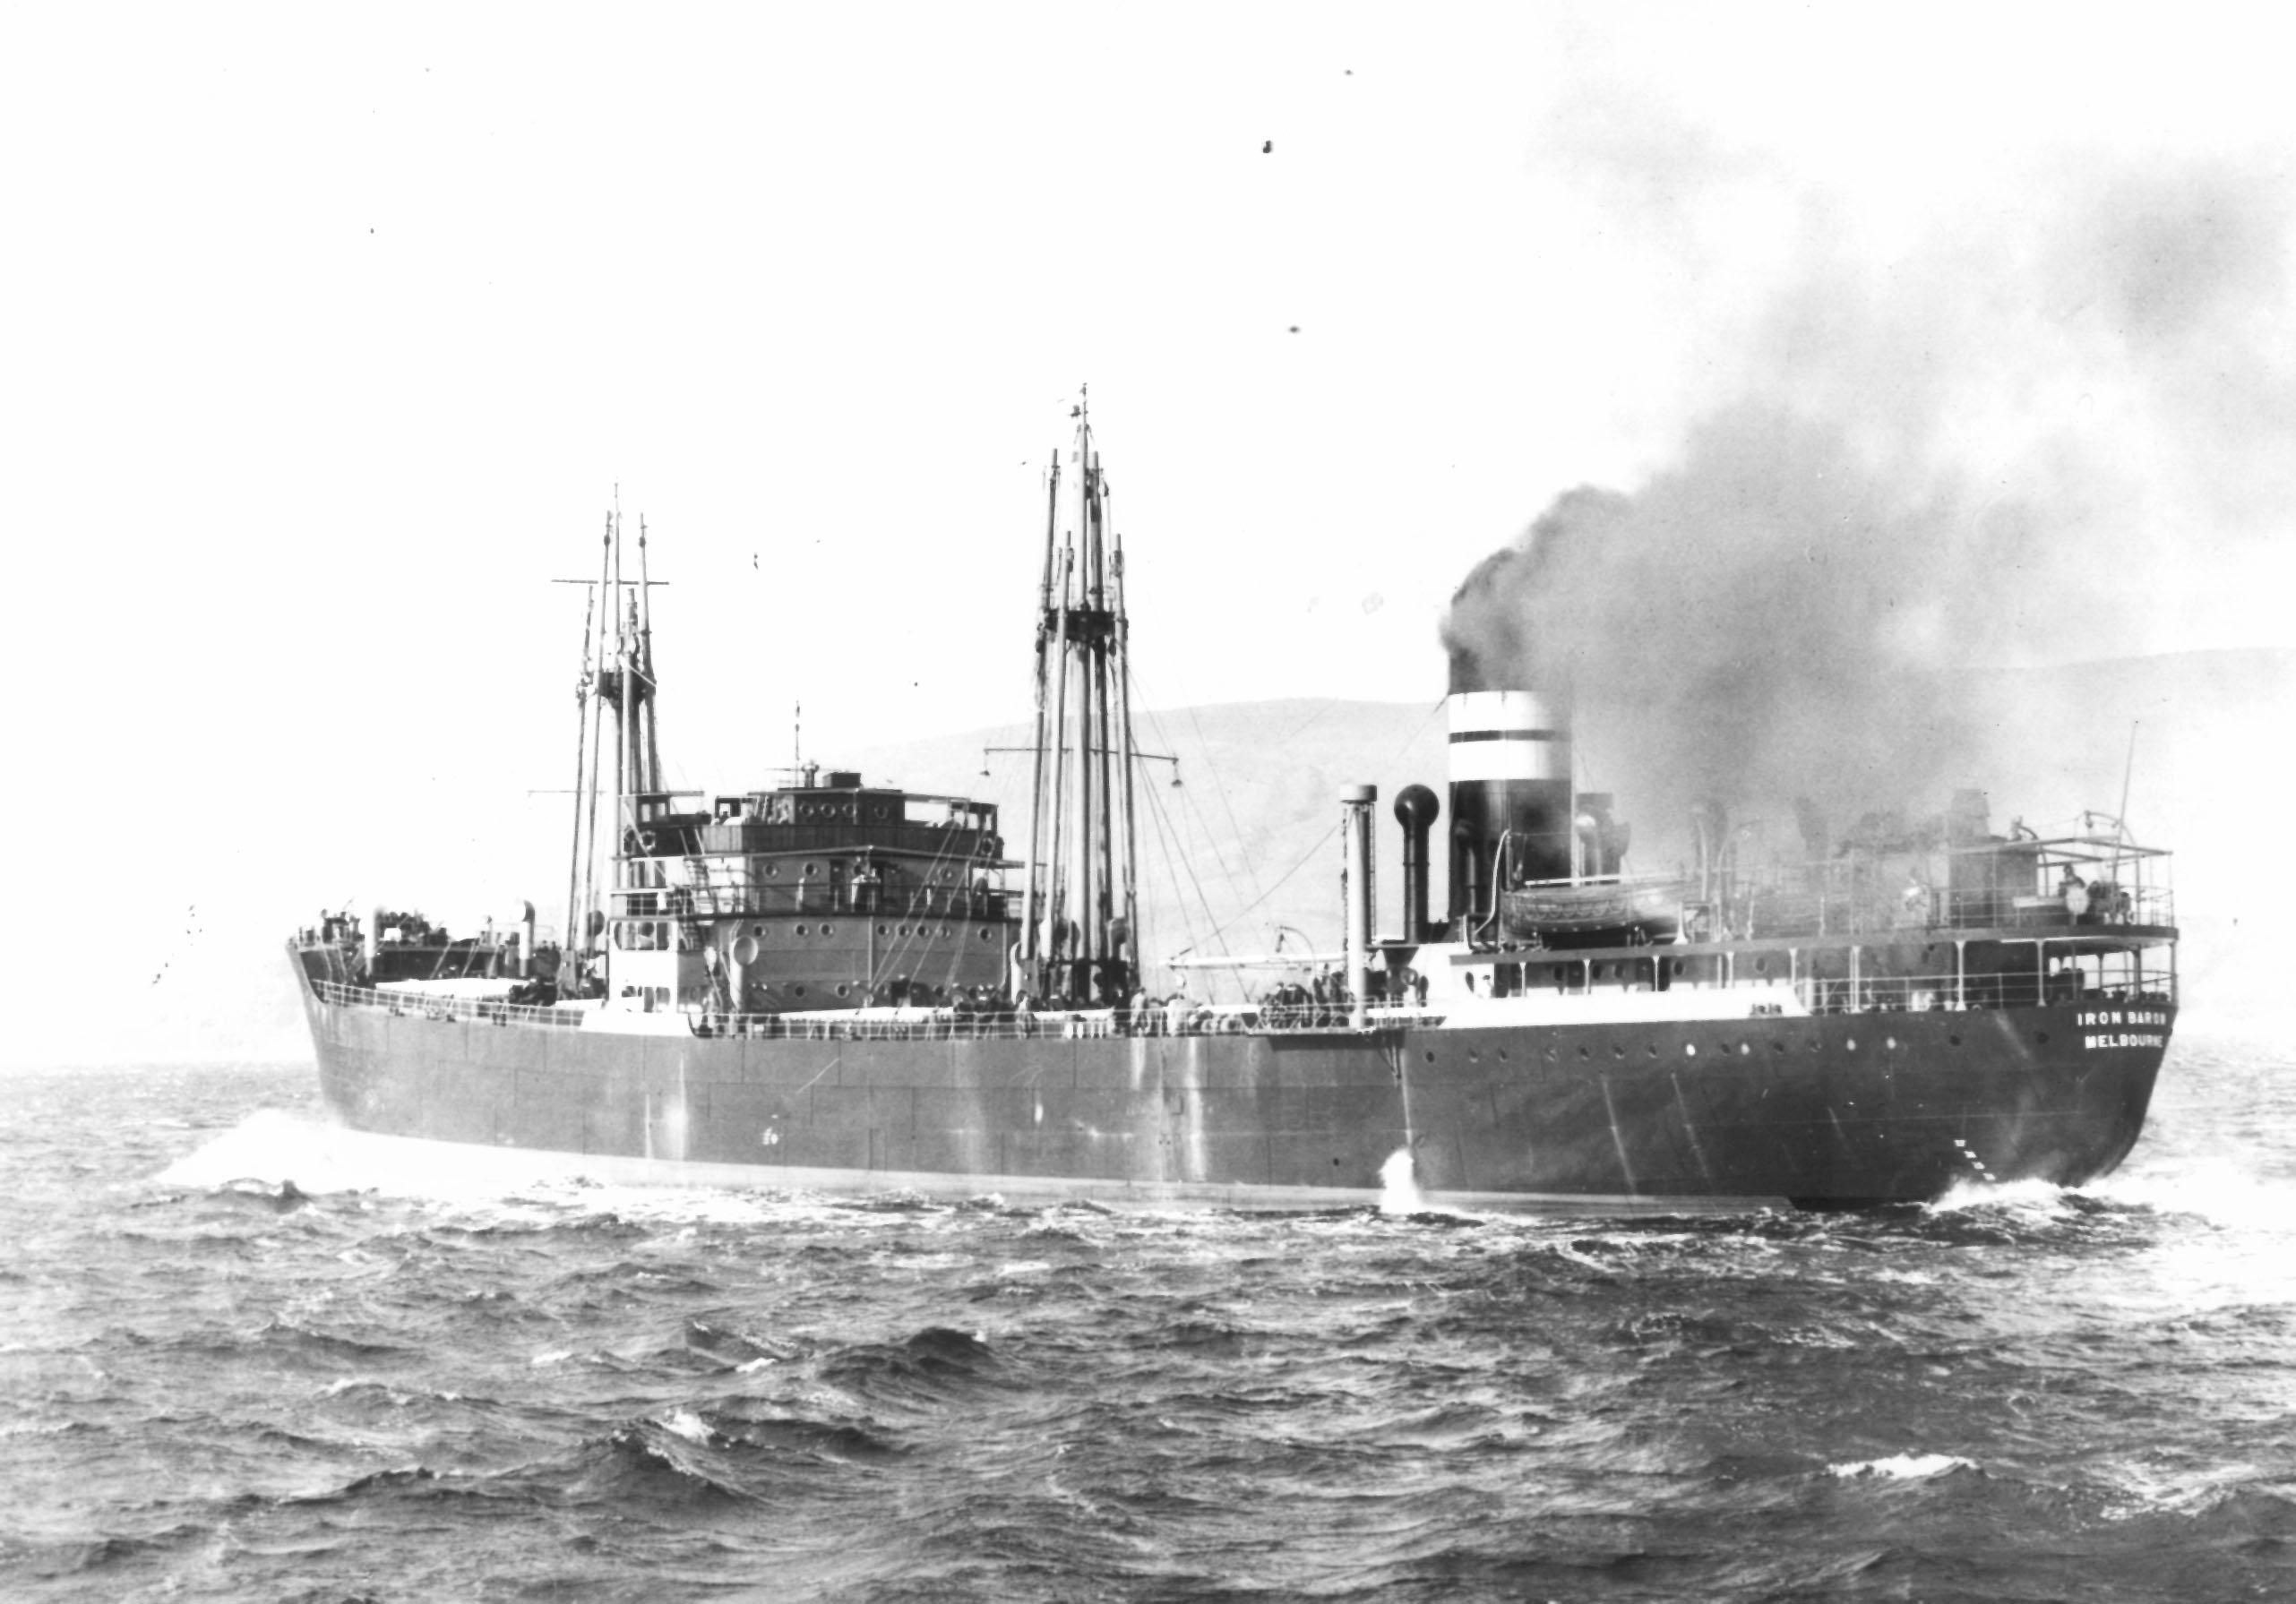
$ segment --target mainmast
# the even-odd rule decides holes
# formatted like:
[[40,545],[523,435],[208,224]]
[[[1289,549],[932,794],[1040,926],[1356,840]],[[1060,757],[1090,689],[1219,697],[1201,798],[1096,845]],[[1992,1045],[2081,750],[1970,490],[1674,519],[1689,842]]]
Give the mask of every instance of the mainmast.
[[1078,1003],[1122,998],[1137,980],[1137,891],[1131,802],[1132,742],[1121,552],[1109,520],[1109,495],[1085,403],[1079,403],[1076,439],[1068,458],[1076,473],[1069,528],[1062,529],[1061,463],[1053,465],[1036,638],[1035,781],[1021,951],[1012,987]]

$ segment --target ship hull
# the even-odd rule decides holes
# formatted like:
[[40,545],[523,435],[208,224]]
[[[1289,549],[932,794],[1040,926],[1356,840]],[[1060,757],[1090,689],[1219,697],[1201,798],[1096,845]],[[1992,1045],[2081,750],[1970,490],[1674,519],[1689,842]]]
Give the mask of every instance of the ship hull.
[[1857,1206],[1931,1200],[1963,1184],[2030,1179],[2076,1186],[2112,1170],[2138,1138],[2171,1025],[2172,1009],[2120,1018],[2101,1005],[1580,1025],[1538,1024],[1183,1035],[881,1040],[702,1037],[537,1026],[469,1009],[400,1009],[331,1000],[303,982],[325,1102],[357,1130],[572,1157],[592,1172],[769,1186],[1308,1209],[1376,1201],[1389,1161],[1407,1149],[1419,1192],[1435,1205],[1539,1210]]

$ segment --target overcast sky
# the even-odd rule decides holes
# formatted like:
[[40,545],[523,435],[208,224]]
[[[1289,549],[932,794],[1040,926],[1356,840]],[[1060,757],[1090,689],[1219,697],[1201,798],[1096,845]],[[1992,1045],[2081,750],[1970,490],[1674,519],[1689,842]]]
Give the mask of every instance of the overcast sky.
[[[417,878],[483,882],[532,790],[568,783],[580,592],[543,581],[588,572],[613,501],[652,530],[667,754],[686,783],[752,782],[787,751],[793,701],[818,754],[1021,717],[1045,466],[1087,381],[1130,553],[1143,694],[1157,705],[1306,695],[1432,699],[1442,690],[1437,622],[1460,576],[1578,484],[1632,490],[1676,466],[1700,422],[1749,400],[1841,421],[1851,447],[1978,519],[2004,497],[2079,502],[2051,539],[2141,595],[2103,640],[2040,626],[1983,643],[2002,661],[2290,642],[2283,584],[2296,391],[2289,245],[2296,128],[2278,32],[2257,9],[831,6],[662,7],[16,7],[0,21],[0,212],[9,259],[0,345],[19,713],[6,815],[21,897],[164,963]],[[56,976],[54,926],[19,927],[11,967]]]

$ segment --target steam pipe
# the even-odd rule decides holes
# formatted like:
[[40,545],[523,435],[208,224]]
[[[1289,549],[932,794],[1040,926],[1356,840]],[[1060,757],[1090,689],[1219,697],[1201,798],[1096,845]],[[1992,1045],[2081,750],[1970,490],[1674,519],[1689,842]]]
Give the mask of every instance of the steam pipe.
[[1429,870],[1429,833],[1441,809],[1433,791],[1422,784],[1405,786],[1394,802],[1394,815],[1404,829],[1402,862],[1403,939],[1415,944],[1426,939],[1428,922]]
[[1347,787],[1341,794],[1345,845],[1346,960],[1351,1030],[1367,1029],[1372,883],[1371,879],[1371,811],[1378,793],[1375,785],[1361,785]]

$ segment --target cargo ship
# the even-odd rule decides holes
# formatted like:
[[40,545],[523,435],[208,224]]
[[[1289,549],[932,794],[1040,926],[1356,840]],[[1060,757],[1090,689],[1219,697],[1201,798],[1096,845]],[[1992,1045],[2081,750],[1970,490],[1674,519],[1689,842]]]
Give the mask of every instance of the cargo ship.
[[[999,806],[803,764],[760,788],[684,793],[663,783],[644,530],[630,578],[619,518],[609,518],[584,632],[576,792],[562,938],[541,943],[532,903],[503,929],[460,939],[387,909],[326,915],[288,943],[329,1109],[356,1130],[553,1155],[597,1176],[820,1190],[1282,1209],[1361,1206],[1404,1192],[1432,1207],[1597,1213],[1853,1208],[1934,1200],[1956,1188],[2030,1179],[2073,1187],[2111,1171],[2137,1142],[2177,1015],[2176,940],[2168,855],[2099,814],[2060,833],[1992,829],[1982,793],[1965,791],[1933,819],[1870,819],[1838,839],[1805,819],[1798,853],[1756,854],[1711,802],[1694,819],[1695,860],[1671,875],[1634,874],[1611,797],[1576,787],[1568,692],[1519,683],[1456,651],[1449,665],[1447,797],[1413,783],[1393,799],[1403,880],[1397,929],[1374,930],[1375,790],[1352,785],[1337,795],[1340,896],[1324,971],[1218,1002],[1151,994],[1139,942],[1136,772],[1123,559],[1089,415],[1079,407],[1073,449],[1050,469],[1037,597],[1028,835],[1008,843]],[[1431,912],[1437,826],[1446,854],[1448,907]]]

